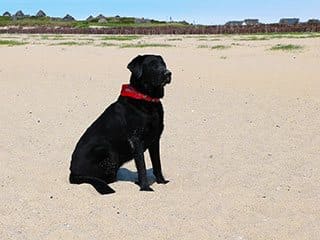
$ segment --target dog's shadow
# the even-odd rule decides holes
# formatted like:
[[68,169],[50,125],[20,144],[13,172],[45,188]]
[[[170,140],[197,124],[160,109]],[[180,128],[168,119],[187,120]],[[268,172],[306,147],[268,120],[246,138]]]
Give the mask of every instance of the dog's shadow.
[[[127,169],[125,168],[120,168],[117,173],[117,181],[122,181],[136,183],[138,180],[138,173]],[[151,168],[149,169],[147,169],[147,175],[148,181],[150,185],[154,183],[156,180],[153,174],[153,169]]]

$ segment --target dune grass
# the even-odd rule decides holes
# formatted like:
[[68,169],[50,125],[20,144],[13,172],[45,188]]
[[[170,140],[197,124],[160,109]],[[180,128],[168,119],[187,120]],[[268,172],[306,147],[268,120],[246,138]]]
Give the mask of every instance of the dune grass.
[[216,50],[223,50],[231,48],[231,46],[225,45],[216,45],[212,46],[206,45],[198,45],[198,48],[206,48]]
[[269,40],[272,38],[265,36],[258,36],[252,35],[254,36],[247,36],[242,38],[236,39],[234,40],[243,41],[262,41]]
[[58,45],[65,45],[69,46],[78,45],[83,45],[79,42],[71,41],[68,41],[64,42],[60,42],[55,44]]
[[169,41],[181,41],[184,39],[180,38],[170,38],[165,40]]
[[1,40],[0,38],[0,46],[15,46],[24,45],[28,43],[26,42],[24,42],[12,40]]
[[211,49],[218,50],[223,50],[231,48],[230,46],[224,45],[214,45],[216,46],[212,46]]
[[104,47],[108,47],[117,46],[117,44],[107,42],[103,42],[100,44],[96,46],[99,46]]
[[42,35],[39,37],[43,40],[60,40],[64,39],[64,36],[62,35]]
[[184,38],[190,39],[194,39],[205,38],[206,36],[207,35],[201,36],[203,35],[191,35],[193,34],[189,35],[191,34],[187,34],[182,37]]
[[79,46],[88,45],[91,43],[89,42],[82,42],[70,41],[67,41],[63,42],[58,42],[50,45],[56,46],[54,45],[59,46]]
[[77,38],[77,40],[84,41],[93,42],[96,40],[93,38]]
[[314,38],[318,38],[320,37],[320,33],[314,32],[301,32],[303,33],[295,32],[291,32],[287,33],[273,33],[263,34],[267,37],[270,37],[272,39],[280,39],[284,38],[293,39],[297,39]]
[[184,38],[195,39],[197,39],[199,41],[211,41],[209,40],[215,41],[219,41],[221,37],[225,37],[224,36],[223,34],[212,34],[206,35],[207,34],[203,35],[184,35]]
[[113,40],[114,41],[129,41],[136,40],[141,38],[141,36],[135,35],[117,35],[119,36],[109,35],[111,36],[106,36],[102,37],[102,40],[105,41]]
[[219,41],[222,39],[216,38],[211,38],[207,37],[209,38],[199,38],[196,40],[201,41]]
[[146,43],[140,44],[142,43],[138,43],[136,44],[124,44],[119,47],[122,48],[140,48],[157,47],[175,47],[175,45],[166,44],[150,43]]
[[275,51],[291,51],[302,50],[304,47],[300,45],[288,44],[278,44],[270,48],[270,50]]
[[206,45],[198,45],[197,49],[198,48],[210,48],[210,46]]
[[291,32],[287,33],[266,33],[247,35],[243,35],[239,38],[235,38],[234,40],[241,41],[265,41],[275,39],[297,39],[316,38],[320,38],[320,33],[310,32],[305,32],[301,33],[297,32]]

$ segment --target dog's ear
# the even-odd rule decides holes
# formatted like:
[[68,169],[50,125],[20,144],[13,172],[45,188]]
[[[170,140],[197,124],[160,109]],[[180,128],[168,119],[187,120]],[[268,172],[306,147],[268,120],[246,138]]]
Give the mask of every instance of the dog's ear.
[[139,78],[142,76],[142,65],[144,57],[140,55],[139,55],[133,59],[128,65],[127,68],[130,70],[134,77],[138,79]]

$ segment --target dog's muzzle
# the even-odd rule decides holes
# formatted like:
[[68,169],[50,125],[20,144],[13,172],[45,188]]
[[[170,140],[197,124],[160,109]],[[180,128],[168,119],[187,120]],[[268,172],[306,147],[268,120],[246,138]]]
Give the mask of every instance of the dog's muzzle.
[[171,78],[172,74],[171,71],[167,70],[164,72],[165,81],[164,79],[165,84],[167,84],[171,83]]

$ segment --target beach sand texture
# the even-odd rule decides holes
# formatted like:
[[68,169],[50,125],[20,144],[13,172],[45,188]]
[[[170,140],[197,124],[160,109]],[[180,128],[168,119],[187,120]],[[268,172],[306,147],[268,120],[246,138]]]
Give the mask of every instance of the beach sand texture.
[[[0,35],[0,39],[26,41],[26,45],[12,46],[0,45],[0,127],[0,239],[159,239],[212,239],[245,240],[285,239],[292,240],[318,240],[320,233],[320,38],[280,38],[265,40],[241,40],[242,36],[145,36],[132,40],[101,40],[101,36],[80,36]],[[134,181],[137,177],[133,161],[125,165],[119,171],[119,181],[110,185],[117,193],[110,195],[101,196],[89,185],[69,185],[68,180],[70,157],[76,143],[83,132],[119,95],[121,85],[129,81],[129,72],[126,68],[128,62],[137,54],[151,53],[162,55],[173,74],[172,83],[166,87],[166,95],[162,101],[165,109],[165,129],[161,139],[161,153],[164,176],[171,181],[166,185],[151,185],[155,192],[140,192]],[[292,44],[304,47],[300,50],[277,51],[269,49],[278,44]],[[152,172],[149,157],[145,154],[149,176],[152,180]],[[66,41],[83,42],[83,44],[66,44]],[[155,44],[149,47],[141,45],[150,43]]]

